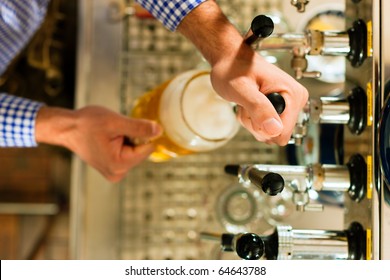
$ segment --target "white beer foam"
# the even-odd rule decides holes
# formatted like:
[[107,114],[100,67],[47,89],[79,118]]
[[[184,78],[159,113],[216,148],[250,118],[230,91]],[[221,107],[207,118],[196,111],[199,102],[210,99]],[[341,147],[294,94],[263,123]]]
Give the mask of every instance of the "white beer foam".
[[184,117],[191,129],[201,137],[212,140],[220,140],[228,138],[236,131],[236,117],[233,111],[232,105],[228,102],[224,100],[213,90],[209,75],[201,75],[193,80],[187,87],[185,93],[182,98],[182,109]]
[[[214,149],[223,145],[237,133],[240,126],[233,111],[231,104],[219,97],[212,87],[210,79],[209,73],[202,74],[195,79],[187,86],[187,90],[182,99],[182,91],[188,80],[195,75],[204,71],[193,70],[184,73],[174,78],[164,91],[161,98],[159,113],[160,120],[164,128],[165,132],[173,142],[182,147],[194,151],[205,151]],[[181,102],[183,102],[183,110],[181,110]]]

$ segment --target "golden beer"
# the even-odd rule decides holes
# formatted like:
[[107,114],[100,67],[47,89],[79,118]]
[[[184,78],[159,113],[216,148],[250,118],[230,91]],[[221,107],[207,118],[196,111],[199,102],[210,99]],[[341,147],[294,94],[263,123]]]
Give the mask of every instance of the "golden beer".
[[238,131],[240,126],[235,115],[232,104],[223,99],[213,90],[210,79],[210,72],[202,70],[192,70],[183,73],[157,87],[136,100],[131,116],[138,118],[148,119],[156,121],[162,125],[164,129],[164,134],[154,141],[156,146],[155,151],[150,155],[150,160],[156,162],[163,161],[180,156],[192,154],[198,152],[210,151],[220,147],[228,142]]

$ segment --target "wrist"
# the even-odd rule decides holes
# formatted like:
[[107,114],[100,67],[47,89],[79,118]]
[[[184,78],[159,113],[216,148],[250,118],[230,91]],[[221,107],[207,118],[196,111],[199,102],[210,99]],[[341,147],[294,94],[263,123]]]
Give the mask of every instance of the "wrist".
[[76,125],[76,112],[68,109],[53,107],[45,107],[41,107],[37,114],[35,126],[35,138],[37,143],[42,143],[70,148],[69,134],[75,129]]

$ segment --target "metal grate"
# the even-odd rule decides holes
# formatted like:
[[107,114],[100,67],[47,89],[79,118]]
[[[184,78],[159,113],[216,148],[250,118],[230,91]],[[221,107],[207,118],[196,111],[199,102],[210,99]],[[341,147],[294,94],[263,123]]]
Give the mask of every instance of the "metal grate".
[[[226,232],[215,213],[220,193],[237,181],[237,179],[224,174],[224,165],[231,163],[281,163],[283,158],[280,148],[256,142],[246,130],[242,129],[238,135],[225,146],[213,152],[189,156],[162,163],[146,162],[132,171],[121,186],[120,247],[119,251],[121,259],[206,259],[213,258],[214,245],[199,241],[199,232],[203,230],[221,232]],[[140,19],[130,16],[124,22],[123,47],[121,71],[122,75],[121,86],[122,112],[127,114],[136,98],[178,73],[204,65],[201,57],[189,42],[179,34],[167,31],[160,23],[153,19]],[[220,5],[235,24],[245,30],[252,19],[260,10],[259,1],[250,0],[220,0]],[[276,5],[280,1],[271,1]],[[129,6],[133,2],[128,0]]]

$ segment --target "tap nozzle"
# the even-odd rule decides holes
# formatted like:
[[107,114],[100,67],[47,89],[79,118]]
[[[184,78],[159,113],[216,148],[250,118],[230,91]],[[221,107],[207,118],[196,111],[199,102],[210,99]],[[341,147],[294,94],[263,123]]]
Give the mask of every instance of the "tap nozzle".
[[302,13],[306,11],[305,10],[306,5],[310,2],[307,0],[291,0],[291,5],[292,5],[296,7],[298,12]]
[[286,184],[288,188],[292,190],[293,194],[293,203],[297,206],[297,210],[304,211],[321,211],[323,206],[310,203],[308,192],[312,190],[319,192],[324,191],[330,191],[347,192],[354,202],[359,202],[365,197],[367,185],[367,165],[363,156],[359,154],[354,154],[346,165],[321,164],[297,165],[292,166],[286,165],[263,165],[259,164],[249,165],[229,165],[225,166],[225,172],[229,174],[238,176],[239,181],[248,187],[250,183],[264,191],[267,195],[274,196],[281,192]]
[[346,98],[324,96],[318,99],[310,99],[303,110],[300,113],[292,134],[291,140],[289,144],[301,145],[307,133],[307,127],[309,123],[318,124],[324,124],[347,125],[350,132],[356,135],[360,135],[368,125],[367,104],[367,97],[366,92],[359,86],[352,89]]
[[242,233],[234,234],[228,233],[218,234],[205,232],[201,233],[201,238],[210,240],[219,241],[221,245],[221,251],[226,252],[236,252],[239,257],[246,260],[256,260],[262,258],[269,260],[316,259],[341,260],[361,260],[366,258],[366,231],[360,223],[356,222],[352,222],[347,230],[323,230],[295,229],[289,225],[278,225],[272,233],[268,235],[258,235],[254,233]]

